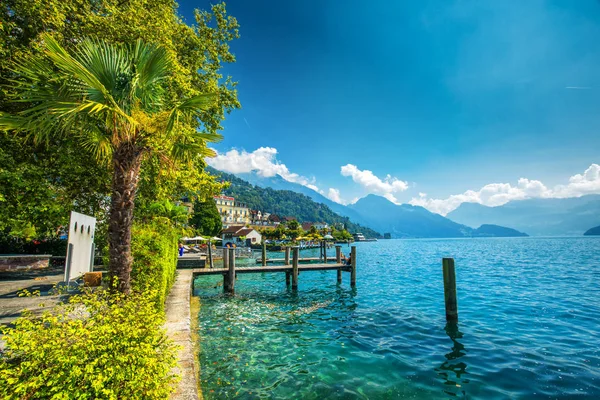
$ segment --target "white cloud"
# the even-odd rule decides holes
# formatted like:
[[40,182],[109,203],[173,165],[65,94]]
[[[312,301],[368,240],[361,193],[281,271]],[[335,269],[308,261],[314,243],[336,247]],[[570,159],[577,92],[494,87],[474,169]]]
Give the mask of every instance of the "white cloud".
[[577,174],[571,177],[567,185],[557,185],[551,190],[540,181],[523,178],[519,179],[516,186],[506,183],[494,183],[486,185],[477,191],[468,190],[461,194],[452,195],[445,199],[432,199],[427,197],[426,193],[419,193],[419,197],[411,198],[410,204],[422,206],[433,212],[445,215],[465,202],[477,203],[489,206],[499,206],[513,200],[520,200],[532,198],[556,198],[577,197],[587,194],[600,193],[600,165],[594,163],[582,174]]
[[291,172],[286,165],[277,160],[277,149],[270,147],[261,147],[252,152],[248,152],[244,150],[240,151],[233,149],[225,153],[219,153],[213,158],[207,158],[206,161],[212,167],[222,171],[234,174],[256,172],[259,176],[266,177],[272,177],[278,174],[284,179],[290,182],[297,183],[319,192],[318,186],[314,185],[314,180]]
[[341,204],[345,204],[343,200],[341,199],[340,192],[338,189],[333,188],[329,188],[329,190],[326,196],[331,200],[337,203]]
[[344,176],[351,177],[354,181],[362,186],[371,193],[378,194],[395,203],[399,202],[393,194],[404,191],[408,188],[408,183],[392,176],[388,174],[384,179],[381,179],[375,175],[369,170],[361,170],[356,166],[352,164],[348,164],[341,167],[341,174]]
[[577,174],[571,177],[567,185],[557,185],[554,190],[555,197],[576,197],[587,194],[600,193],[600,165],[596,164],[592,164],[583,174]]
[[327,197],[333,201],[342,204],[346,204],[341,197],[339,189],[329,188],[327,193],[315,185],[315,179],[310,179],[290,171],[286,165],[277,160],[278,149],[270,147],[261,147],[252,152],[248,152],[244,150],[239,151],[234,149],[224,153],[217,153],[217,156],[213,158],[207,158],[207,163],[218,170],[234,174],[254,172],[263,177],[271,177],[279,175],[284,179],[290,182],[297,183],[307,187]]

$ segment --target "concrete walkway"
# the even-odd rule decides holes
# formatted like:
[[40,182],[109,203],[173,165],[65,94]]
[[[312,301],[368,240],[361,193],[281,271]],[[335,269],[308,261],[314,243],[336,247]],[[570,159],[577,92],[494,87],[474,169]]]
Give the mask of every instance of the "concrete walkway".
[[171,399],[176,400],[197,400],[200,398],[199,393],[199,384],[198,379],[199,373],[197,365],[195,348],[191,330],[190,307],[190,302],[192,289],[193,275],[192,270],[177,270],[177,277],[166,301],[166,320],[165,327],[170,338],[174,340],[176,344],[180,346],[178,366],[175,371],[181,376],[181,380],[178,385],[177,390],[171,395]]
[[[63,281],[63,268],[50,268],[25,271],[5,271],[0,273],[0,325],[12,323],[16,318],[20,316],[23,310],[27,309],[38,315],[45,311],[50,309],[60,301],[63,296],[55,295],[49,295],[49,291],[59,282]],[[32,292],[38,290],[41,292],[41,297],[19,297],[19,292],[26,289]]]

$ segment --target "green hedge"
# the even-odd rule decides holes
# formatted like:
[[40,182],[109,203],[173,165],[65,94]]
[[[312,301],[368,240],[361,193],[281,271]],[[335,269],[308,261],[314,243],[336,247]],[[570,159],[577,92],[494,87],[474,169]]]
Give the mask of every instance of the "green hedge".
[[134,294],[127,296],[105,292],[96,292],[72,297],[68,305],[59,305],[39,318],[27,313],[16,320],[14,328],[1,328],[7,348],[0,354],[0,398],[5,399],[166,399],[173,390],[177,377],[171,373],[177,359],[177,348],[167,336],[163,326],[165,315],[155,307],[155,301],[146,295]]
[[0,254],[49,254],[55,256],[65,256],[67,251],[67,239],[51,238],[43,238],[36,240],[27,240],[4,233],[0,233]]
[[131,277],[133,291],[151,291],[155,293],[153,299],[158,309],[162,310],[167,296],[174,282],[178,256],[178,241],[179,235],[168,219],[157,218],[149,222],[135,224],[132,231],[132,250],[134,261]]

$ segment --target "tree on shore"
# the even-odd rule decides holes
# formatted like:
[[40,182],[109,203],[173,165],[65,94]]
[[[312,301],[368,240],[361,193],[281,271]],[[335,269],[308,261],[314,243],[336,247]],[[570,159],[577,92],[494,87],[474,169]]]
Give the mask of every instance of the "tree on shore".
[[0,129],[23,133],[38,143],[48,142],[53,135],[73,137],[82,148],[94,153],[99,160],[109,162],[112,174],[111,199],[108,221],[109,261],[110,275],[118,277],[118,291],[129,293],[132,262],[131,249],[131,230],[135,200],[143,157],[153,154],[159,155],[167,166],[174,160],[190,160],[199,154],[206,156],[214,154],[205,145],[205,141],[217,141],[220,136],[210,133],[202,133],[190,128],[192,121],[199,118],[202,111],[211,107],[215,101],[215,95],[201,94],[185,99],[170,107],[165,107],[165,92],[163,84],[170,72],[171,58],[163,47],[145,43],[140,40],[131,45],[113,44],[97,40],[86,39],[74,51],[68,52],[51,36],[43,35],[42,53],[25,58],[16,63],[13,72],[17,78],[10,82],[13,101],[32,105],[14,114],[0,113]]
[[[229,43],[239,37],[237,20],[228,14],[224,3],[217,3],[204,10],[195,10],[191,27],[179,16],[176,0],[98,0],[92,1],[70,0],[9,0],[0,4],[0,84],[0,112],[12,114],[34,106],[23,101],[15,102],[9,83],[18,78],[13,71],[13,61],[41,53],[44,46],[43,33],[49,33],[69,52],[75,51],[85,37],[91,37],[111,43],[133,43],[138,39],[163,47],[171,59],[172,67],[169,75],[163,83],[165,107],[172,107],[184,99],[203,93],[216,93],[212,107],[190,122],[186,129],[215,133],[222,129],[221,123],[229,112],[240,107],[237,97],[236,82],[222,72],[223,64],[236,62]],[[56,236],[57,228],[68,224],[69,213],[72,209],[98,218],[97,248],[106,249],[107,213],[111,191],[111,174],[106,162],[97,162],[87,148],[82,148],[73,136],[50,137],[48,142],[38,143],[25,139],[27,133],[5,135],[0,132],[0,215],[0,231],[10,236],[40,238]],[[185,196],[193,200],[219,194],[223,186],[204,171],[205,163],[200,155],[189,162],[175,163],[164,169],[164,160],[157,154],[147,154],[141,164],[139,186],[136,198],[136,218],[152,204],[162,200],[176,201]]]
[[215,202],[212,198],[203,202],[198,201],[194,203],[194,211],[189,223],[201,233],[211,238],[220,234],[222,227],[222,221]]

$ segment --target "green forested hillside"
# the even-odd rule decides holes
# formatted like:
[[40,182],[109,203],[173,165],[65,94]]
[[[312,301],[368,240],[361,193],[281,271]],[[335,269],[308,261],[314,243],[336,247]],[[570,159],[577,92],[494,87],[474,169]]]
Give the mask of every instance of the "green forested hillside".
[[329,224],[345,224],[347,230],[352,233],[361,232],[367,237],[380,237],[381,235],[373,230],[363,226],[351,222],[347,217],[343,217],[335,213],[327,206],[323,204],[315,202],[305,195],[296,192],[285,190],[277,190],[255,186],[231,174],[224,173],[208,167],[207,171],[213,175],[220,176],[222,180],[231,183],[230,187],[224,190],[224,195],[235,197],[236,201],[246,203],[249,208],[276,214],[280,216],[292,216],[301,222],[318,222],[323,221]]

